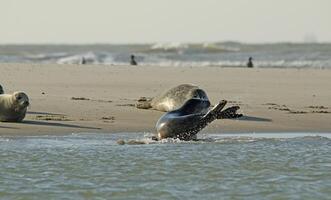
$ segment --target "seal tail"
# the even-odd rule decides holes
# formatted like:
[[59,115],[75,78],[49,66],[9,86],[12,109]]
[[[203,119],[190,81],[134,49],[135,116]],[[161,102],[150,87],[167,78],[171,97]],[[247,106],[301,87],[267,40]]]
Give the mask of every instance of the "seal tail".
[[136,108],[141,109],[148,109],[152,108],[151,104],[152,98],[140,97],[137,101],[136,106],[135,104]]

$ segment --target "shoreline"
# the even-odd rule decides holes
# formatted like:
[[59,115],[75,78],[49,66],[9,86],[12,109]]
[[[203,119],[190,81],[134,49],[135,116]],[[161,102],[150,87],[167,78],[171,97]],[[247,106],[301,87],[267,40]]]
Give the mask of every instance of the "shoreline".
[[238,105],[242,108],[238,111],[246,116],[239,120],[217,120],[205,128],[202,133],[269,133],[273,132],[282,133],[304,132],[303,133],[331,132],[331,94],[328,86],[331,79],[331,69],[295,69],[263,68],[199,67],[118,66],[108,65],[69,65],[47,64],[0,64],[0,80],[5,92],[22,91],[26,92],[30,98],[31,106],[23,123],[0,123],[0,136],[23,135],[69,135],[73,133],[119,133],[144,132],[153,133],[156,122],[163,113],[158,111],[138,109],[132,106],[139,97],[152,97],[165,90],[182,83],[191,83],[199,86],[206,91],[213,105],[222,98],[228,100],[228,105]]

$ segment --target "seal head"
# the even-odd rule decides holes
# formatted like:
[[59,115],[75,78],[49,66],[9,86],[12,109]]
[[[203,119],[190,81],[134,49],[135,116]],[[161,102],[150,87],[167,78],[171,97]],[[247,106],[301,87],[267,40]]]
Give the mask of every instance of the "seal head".
[[19,122],[23,120],[26,114],[27,108],[30,104],[28,96],[23,92],[15,92],[12,94],[4,94],[0,95],[0,121],[15,122]]

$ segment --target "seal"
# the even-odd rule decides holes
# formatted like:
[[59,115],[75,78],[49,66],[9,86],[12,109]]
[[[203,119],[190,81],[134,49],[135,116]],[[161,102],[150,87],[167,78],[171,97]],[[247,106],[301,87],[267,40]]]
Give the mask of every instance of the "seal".
[[26,114],[27,108],[29,105],[29,99],[27,95],[23,92],[15,92],[12,94],[1,94],[0,97],[0,121],[5,122],[19,122],[23,120]]
[[0,94],[4,94],[4,91],[2,86],[0,84]]
[[242,114],[237,114],[238,106],[230,107],[222,111],[228,101],[223,100],[209,110],[210,104],[209,100],[198,99],[196,98],[187,101],[183,106],[176,110],[167,113],[162,116],[157,122],[156,127],[158,139],[171,138],[177,138],[183,140],[192,140],[196,139],[197,133],[208,125],[208,124],[217,119],[233,118],[237,118],[242,116]]
[[209,101],[206,92],[197,86],[190,84],[182,84],[165,91],[159,95],[153,98],[149,99],[143,97],[139,99],[136,105],[137,108],[142,109],[152,109],[160,111],[167,112],[175,110],[179,108],[188,100],[193,98],[198,99]]

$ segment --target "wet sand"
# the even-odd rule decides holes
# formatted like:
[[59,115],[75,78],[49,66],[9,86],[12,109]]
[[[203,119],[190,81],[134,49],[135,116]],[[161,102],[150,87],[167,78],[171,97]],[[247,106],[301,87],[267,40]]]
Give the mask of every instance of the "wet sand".
[[238,120],[218,120],[209,125],[203,132],[214,133],[290,132],[331,132],[331,70],[311,69],[261,69],[205,67],[192,67],[118,66],[96,65],[1,64],[0,83],[7,94],[16,91],[24,91],[29,95],[31,105],[28,110],[28,114],[22,123],[0,123],[0,135],[61,135],[75,133],[109,133],[132,132],[154,132],[155,123],[163,113],[158,111],[137,109],[133,106],[139,97],[152,97],[169,88],[184,83],[190,83],[198,85],[206,91],[213,105],[224,98],[229,101],[228,105],[240,105],[240,110],[245,116]]

